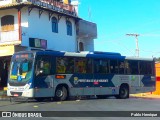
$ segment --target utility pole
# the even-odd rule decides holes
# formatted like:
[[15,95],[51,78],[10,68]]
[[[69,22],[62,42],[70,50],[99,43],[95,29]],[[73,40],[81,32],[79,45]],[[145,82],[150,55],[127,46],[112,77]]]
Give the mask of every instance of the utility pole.
[[138,34],[125,34],[129,36],[134,36],[136,39],[136,56],[139,57],[139,49],[138,40],[138,36],[141,36]]

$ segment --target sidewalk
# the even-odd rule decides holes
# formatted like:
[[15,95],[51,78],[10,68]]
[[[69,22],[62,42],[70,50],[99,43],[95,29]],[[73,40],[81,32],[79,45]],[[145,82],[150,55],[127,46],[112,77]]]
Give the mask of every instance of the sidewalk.
[[153,94],[149,93],[141,93],[137,94],[130,94],[130,97],[141,98],[160,98],[160,95]]
[[7,91],[6,90],[4,91],[5,90],[0,90],[0,101],[10,100],[9,96],[8,98],[7,95]]

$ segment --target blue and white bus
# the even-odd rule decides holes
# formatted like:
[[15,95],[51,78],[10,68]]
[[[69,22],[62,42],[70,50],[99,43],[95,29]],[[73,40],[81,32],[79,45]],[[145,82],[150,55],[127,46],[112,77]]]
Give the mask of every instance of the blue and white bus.
[[90,96],[94,95],[100,98],[104,98],[109,95],[116,96],[117,98],[124,99],[129,98],[129,94],[151,92],[155,90],[155,83],[156,85],[155,76],[155,63],[154,58],[146,59],[131,57],[122,56],[118,53],[100,52],[85,52],[77,53],[71,52],[49,51],[23,51],[14,54],[11,61],[10,70],[8,80],[8,87],[7,94],[8,96],[34,98],[37,100],[42,100],[45,98],[54,98],[61,101],[65,100],[71,96]]

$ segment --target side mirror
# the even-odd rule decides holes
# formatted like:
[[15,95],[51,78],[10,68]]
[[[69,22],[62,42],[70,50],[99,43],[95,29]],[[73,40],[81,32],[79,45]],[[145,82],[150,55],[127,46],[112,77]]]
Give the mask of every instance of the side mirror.
[[36,75],[37,76],[39,76],[43,75],[44,71],[45,70],[39,69],[41,70],[37,70]]
[[42,74],[43,74],[44,70],[40,69],[39,73]]
[[40,68],[43,68],[44,66],[44,62],[42,61],[40,61]]

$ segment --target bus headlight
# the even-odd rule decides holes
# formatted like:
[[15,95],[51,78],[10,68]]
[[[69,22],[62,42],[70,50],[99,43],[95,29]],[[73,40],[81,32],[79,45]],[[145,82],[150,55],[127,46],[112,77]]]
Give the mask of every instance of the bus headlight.
[[31,84],[31,83],[27,84],[26,83],[25,90],[28,90],[30,88]]

